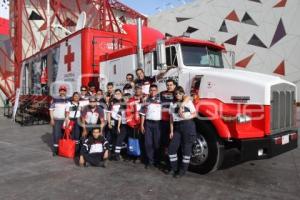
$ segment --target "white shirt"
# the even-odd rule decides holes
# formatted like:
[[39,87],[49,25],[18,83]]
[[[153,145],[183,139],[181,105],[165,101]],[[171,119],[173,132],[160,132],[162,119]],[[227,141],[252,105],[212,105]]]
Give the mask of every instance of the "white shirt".
[[88,104],[89,106],[89,96],[81,96],[80,101],[80,105],[83,107],[87,106]]
[[68,99],[58,98],[54,98],[52,101],[52,102],[49,109],[51,111],[53,111],[53,115],[54,119],[61,120],[65,119],[66,106],[68,102]]
[[[77,105],[72,102],[68,102],[66,106],[66,112],[69,112],[69,118],[74,119],[74,118],[78,118],[82,115],[80,114],[81,112],[82,107],[80,103],[77,104],[79,105]],[[76,106],[77,108],[77,113],[76,110]],[[76,117],[75,115],[76,112]]]
[[173,120],[174,122],[186,120],[191,118],[192,114],[196,112],[195,106],[194,105],[190,99],[189,101],[184,107],[185,111],[183,113],[185,117],[186,118],[181,118],[178,113],[179,107],[177,103],[173,103],[173,101],[170,105],[170,109],[169,112],[171,116],[172,114]]
[[122,105],[117,104],[115,105],[113,105],[112,108],[111,112],[111,116],[114,120],[118,120],[121,119],[121,123],[124,124],[126,124],[127,119],[126,118],[126,114],[125,109],[120,106]]

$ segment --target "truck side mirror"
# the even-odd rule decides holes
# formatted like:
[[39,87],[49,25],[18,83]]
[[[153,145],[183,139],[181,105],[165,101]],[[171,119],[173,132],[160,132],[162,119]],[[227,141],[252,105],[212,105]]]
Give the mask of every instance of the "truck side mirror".
[[158,70],[165,70],[167,69],[166,56],[166,50],[165,41],[163,40],[159,40],[157,43],[156,52],[157,50],[157,60]]

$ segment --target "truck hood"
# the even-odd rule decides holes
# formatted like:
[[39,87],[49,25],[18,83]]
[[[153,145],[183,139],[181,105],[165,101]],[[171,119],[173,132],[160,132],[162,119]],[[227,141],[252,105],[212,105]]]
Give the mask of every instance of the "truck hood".
[[270,105],[271,97],[271,87],[278,84],[282,84],[286,86],[286,89],[295,88],[294,84],[282,79],[282,78],[275,76],[269,75],[253,72],[234,69],[201,68],[197,67],[190,67],[187,69],[183,69],[183,74],[189,75],[189,80],[197,75],[202,76],[201,80],[200,91],[200,98],[215,98],[219,99],[225,103],[236,103],[232,99],[243,98],[249,99],[245,103],[249,104],[264,105]]

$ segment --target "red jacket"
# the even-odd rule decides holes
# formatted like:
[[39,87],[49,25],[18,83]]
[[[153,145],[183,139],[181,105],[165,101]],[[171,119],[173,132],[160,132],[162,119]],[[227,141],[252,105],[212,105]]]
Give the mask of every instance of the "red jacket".
[[131,127],[131,128],[135,128],[139,127],[140,123],[141,123],[140,114],[141,104],[142,102],[140,98],[136,98],[135,96],[133,97],[132,97],[128,100],[126,110],[126,117],[127,125]]

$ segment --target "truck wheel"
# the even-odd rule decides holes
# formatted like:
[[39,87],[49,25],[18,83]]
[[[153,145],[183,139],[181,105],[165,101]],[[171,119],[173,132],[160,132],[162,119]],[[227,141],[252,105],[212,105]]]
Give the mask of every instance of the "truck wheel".
[[220,167],[223,161],[224,153],[224,145],[222,141],[218,136],[213,126],[207,122],[196,120],[197,136],[193,146],[191,159],[190,164],[190,168],[191,170],[201,174],[204,174],[215,171]]

